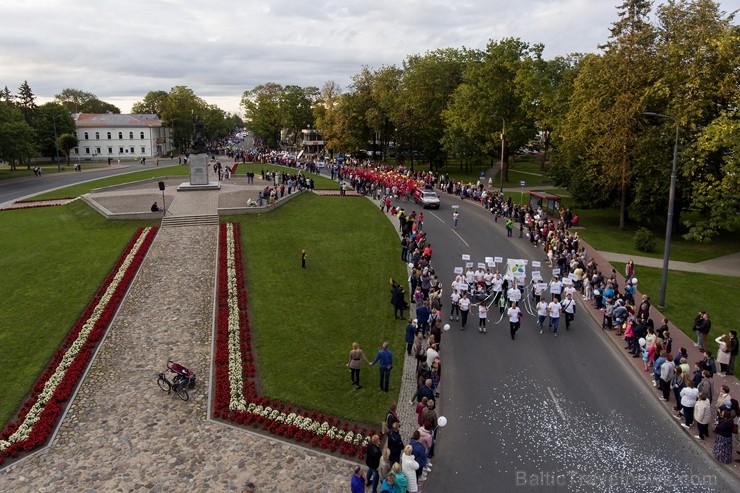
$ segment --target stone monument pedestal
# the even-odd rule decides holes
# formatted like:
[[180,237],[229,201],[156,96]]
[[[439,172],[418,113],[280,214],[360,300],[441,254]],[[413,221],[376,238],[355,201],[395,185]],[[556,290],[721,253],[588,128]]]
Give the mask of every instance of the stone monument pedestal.
[[220,182],[210,182],[208,171],[208,156],[205,152],[198,154],[191,154],[188,159],[189,163],[190,177],[189,183],[183,183],[176,189],[179,191],[207,190],[216,190],[220,189]]

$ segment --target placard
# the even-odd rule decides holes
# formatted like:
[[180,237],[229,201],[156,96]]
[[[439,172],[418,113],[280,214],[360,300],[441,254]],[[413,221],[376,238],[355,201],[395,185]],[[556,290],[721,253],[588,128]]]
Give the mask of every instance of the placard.
[[469,261],[471,258],[469,254],[462,254],[462,260],[465,261]]
[[533,266],[531,267],[541,267],[541,262],[539,261],[532,261],[531,265]]
[[466,262],[466,268],[472,268],[474,264],[473,262]]
[[538,291],[543,292],[547,289],[547,284],[545,283],[537,283],[535,286]]
[[503,262],[503,258],[501,257],[494,257],[494,261],[496,264],[501,263]]
[[532,279],[534,280],[538,279],[542,279],[540,271],[532,271]]
[[485,263],[490,265],[494,263],[494,258],[492,257],[485,257]]
[[512,288],[508,290],[507,295],[507,299],[510,301],[517,301],[517,302],[521,300],[521,293],[519,289],[515,288]]
[[486,264],[482,262],[479,262],[477,265],[477,267],[481,269],[485,269],[486,268]]
[[464,267],[455,267],[454,269],[454,273],[458,275],[462,275],[464,271],[463,268]]
[[578,280],[576,275],[574,273],[570,273],[568,276],[568,279],[570,279],[574,281],[576,281]]
[[560,274],[560,269],[558,268],[556,268],[552,270],[553,277],[554,276],[559,276]]
[[565,278],[562,281],[564,285],[568,286],[572,286],[573,284],[573,279],[572,279],[569,277]]

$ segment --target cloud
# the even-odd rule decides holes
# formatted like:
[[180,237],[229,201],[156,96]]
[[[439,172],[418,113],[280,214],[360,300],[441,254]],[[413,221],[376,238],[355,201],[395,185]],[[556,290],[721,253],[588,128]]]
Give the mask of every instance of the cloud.
[[445,47],[483,48],[489,40],[515,36],[529,43],[544,43],[546,58],[573,52],[592,52],[607,39],[609,26],[616,18],[616,8],[609,2],[586,0],[458,0],[377,0],[373,2],[322,0],[311,2],[283,0],[229,2],[225,0],[141,0],[121,1],[39,0],[11,3],[6,0],[3,6],[3,29],[0,33],[0,87],[7,85],[13,93],[25,79],[42,103],[68,87],[88,91],[126,111],[149,92],[184,84],[209,102],[217,100],[223,110],[236,112],[242,92],[265,82],[320,87],[330,79],[346,89],[351,77],[364,66],[400,65],[407,56]]

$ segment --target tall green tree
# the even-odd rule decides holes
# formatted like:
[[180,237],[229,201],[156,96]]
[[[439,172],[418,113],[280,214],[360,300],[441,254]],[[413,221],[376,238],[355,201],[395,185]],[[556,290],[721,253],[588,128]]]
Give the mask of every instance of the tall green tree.
[[314,87],[309,87],[303,88],[299,86],[292,85],[288,85],[283,88],[282,94],[279,99],[279,104],[282,115],[282,124],[289,137],[291,145],[296,148],[299,146],[299,141],[301,137],[301,130],[312,127],[314,123],[313,110],[313,106],[319,94],[318,88]]
[[35,102],[36,98],[26,80],[24,81],[19,88],[18,93],[15,98],[15,104],[20,110],[26,122],[30,125],[33,119],[33,115],[37,106]]
[[95,113],[100,114],[108,112],[116,114],[120,114],[120,109],[114,105],[100,100],[95,94],[72,88],[66,88],[56,95],[54,100],[65,108],[69,113]]
[[435,168],[446,161],[446,149],[443,145],[445,129],[442,113],[447,107],[454,91],[463,80],[462,76],[465,65],[465,55],[461,50],[448,48],[428,52],[423,55],[411,55],[404,62],[401,86],[398,94],[394,119],[405,122],[402,128],[410,128],[406,119],[413,114],[413,126],[417,147],[429,161],[431,167]]
[[[468,51],[466,67],[463,73],[463,81],[454,92],[449,106],[442,114],[451,132],[465,135],[466,140],[474,142],[482,153],[493,157],[501,152],[501,134],[505,127],[502,178],[508,180],[508,159],[510,154],[524,145],[536,135],[534,121],[525,110],[521,94],[516,85],[516,77],[525,59],[534,55],[539,57],[544,46],[540,45],[531,46],[519,39],[508,38],[500,41],[489,41],[485,51]],[[491,164],[496,163],[491,158]]]
[[568,171],[566,181],[573,188],[572,193],[582,202],[586,199],[593,205],[597,201],[616,197],[620,210],[619,230],[624,229],[627,221],[630,195],[633,188],[633,173],[639,153],[638,138],[643,125],[641,115],[649,101],[649,90],[656,78],[654,59],[655,51],[655,30],[648,21],[651,2],[647,0],[627,0],[618,7],[619,20],[611,26],[609,42],[603,47],[604,55],[587,57],[576,80],[568,114],[560,134],[564,140],[563,165]]
[[132,105],[132,113],[137,114],[155,114],[161,117],[165,103],[169,95],[166,91],[160,90],[148,92],[142,101],[137,102]]
[[58,151],[57,142],[58,137],[65,133],[75,134],[76,126],[74,121],[65,107],[56,102],[49,102],[38,107],[35,112],[32,124],[35,131],[36,139],[36,147],[40,150],[41,155],[53,158],[56,160]]
[[[675,117],[680,127],[680,168],[674,215],[676,231],[682,209],[687,206],[699,211],[701,220],[687,223],[690,228],[689,236],[704,240],[735,226],[736,213],[729,212],[735,205],[736,193],[713,193],[723,190],[723,183],[732,183],[734,145],[731,141],[719,137],[720,129],[730,135],[734,135],[740,89],[740,28],[733,24],[734,14],[725,14],[718,3],[711,0],[674,0],[658,7],[658,39],[656,51],[660,76],[654,87],[654,106],[650,109]],[[652,154],[663,163],[670,163],[674,134],[672,121],[655,122],[666,128],[659,134],[663,137]],[[666,209],[667,179],[655,183],[651,191],[656,200],[656,210],[662,211]]]
[[340,106],[342,102],[342,91],[340,86],[334,81],[326,81],[322,87],[313,106],[313,114],[315,127],[319,130],[325,143],[325,148],[329,153],[331,157],[334,157],[334,153],[343,149],[342,135],[343,121]]
[[280,102],[283,94],[283,86],[277,83],[269,82],[244,92],[241,101],[241,105],[244,109],[247,126],[270,148],[279,148],[280,144],[281,131],[283,128],[284,120],[281,110]]
[[0,160],[8,162],[12,170],[16,170],[18,164],[24,161],[30,162],[30,159],[38,154],[38,150],[35,143],[35,131],[25,120],[20,110],[13,105],[3,102],[0,105]]

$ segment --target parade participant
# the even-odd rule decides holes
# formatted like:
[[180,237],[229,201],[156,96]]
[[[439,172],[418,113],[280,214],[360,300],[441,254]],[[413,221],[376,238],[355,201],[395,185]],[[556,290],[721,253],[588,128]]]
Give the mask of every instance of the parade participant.
[[467,295],[467,292],[463,292],[461,297],[459,301],[459,308],[461,316],[461,330],[465,329],[467,321],[469,309],[471,304],[471,302]]
[[549,325],[555,336],[557,336],[560,315],[562,310],[562,306],[561,306],[557,297],[554,297],[552,301],[548,304]]
[[544,323],[548,315],[548,304],[544,297],[539,300],[536,306],[537,313],[538,317],[538,325],[540,329],[540,334],[542,334],[544,329]]
[[566,298],[562,303],[563,311],[565,315],[566,330],[569,330],[571,322],[573,321],[576,309],[575,302],[572,297],[572,293],[567,293]]
[[487,318],[488,310],[487,306],[483,302],[478,306],[479,318],[479,332],[486,333],[486,322]]
[[521,311],[518,307],[516,301],[511,302],[511,307],[507,310],[507,314],[509,318],[510,326],[510,331],[511,339],[514,340],[515,339],[515,335],[518,330],[520,326],[520,320],[522,315]]

